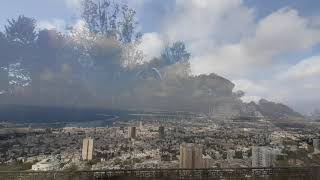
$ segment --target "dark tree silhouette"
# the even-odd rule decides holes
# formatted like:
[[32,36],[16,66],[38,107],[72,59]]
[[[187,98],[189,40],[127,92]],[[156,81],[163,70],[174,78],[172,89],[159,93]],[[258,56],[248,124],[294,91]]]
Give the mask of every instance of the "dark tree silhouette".
[[5,26],[5,30],[7,38],[11,41],[20,43],[24,45],[34,43],[37,36],[35,28],[36,28],[36,22],[34,19],[26,17],[22,15],[21,15],[16,19],[14,19],[8,20],[8,24],[9,25]]
[[[131,43],[134,38],[134,31],[137,24],[136,20],[135,22],[135,18],[136,12],[132,9],[130,9],[127,5],[123,5],[122,8],[122,12],[121,10],[122,15],[120,24],[121,38],[120,40],[124,43]],[[137,34],[136,38],[140,38],[140,36],[141,35]]]
[[113,38],[125,44],[130,43],[134,40],[138,39],[141,37],[140,33],[135,33],[136,25],[138,24],[135,17],[136,13],[133,9],[130,8],[126,5],[120,5],[116,3],[109,0],[100,0],[96,3],[95,1],[91,0],[82,0],[82,17],[86,23],[87,26],[91,33],[97,34],[101,34],[105,36]]
[[7,40],[5,36],[1,31],[0,34],[0,48],[2,52],[1,54],[0,52],[0,91],[6,91],[9,85],[8,73],[9,61],[9,56],[8,52],[10,48],[9,46],[9,42]]
[[164,50],[163,51],[161,56],[167,65],[171,65],[176,63],[179,62],[188,62],[190,58],[190,53],[186,51],[185,43],[181,41],[179,41],[174,43],[170,46],[166,46]]

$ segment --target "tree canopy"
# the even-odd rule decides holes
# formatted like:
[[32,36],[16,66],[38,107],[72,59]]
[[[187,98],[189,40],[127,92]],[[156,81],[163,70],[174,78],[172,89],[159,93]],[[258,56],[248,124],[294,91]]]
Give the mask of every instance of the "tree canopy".
[[26,17],[22,15],[21,15],[16,19],[14,19],[8,20],[8,25],[5,26],[5,33],[7,38],[11,41],[20,43],[23,45],[27,45],[33,43],[36,39],[37,36],[36,31],[36,23],[35,19]]
[[[219,94],[228,98],[240,98],[243,93],[232,94],[233,83],[215,77],[217,75],[195,77],[191,76],[190,60],[191,56],[184,42],[178,41],[169,43],[162,51],[161,55],[151,60],[147,59],[139,48],[142,34],[137,30],[138,24],[135,11],[125,4],[120,4],[110,0],[82,0],[82,6],[81,17],[84,25],[80,27],[75,26],[69,30],[62,32],[52,29],[36,29],[37,22],[35,19],[21,15],[8,21],[4,31],[0,33],[0,46],[2,53],[0,53],[0,97],[3,102],[18,103],[22,102],[30,104],[46,104],[50,101],[50,105],[75,105],[84,104],[107,107],[117,107],[126,108],[156,103],[163,107],[174,106],[179,103],[183,106],[187,104],[191,106],[190,101],[197,107],[195,98],[206,104],[210,103],[207,97],[213,94]],[[168,104],[171,100],[175,100],[175,104]],[[227,93],[220,93],[223,89]],[[220,83],[219,87],[214,86]]]

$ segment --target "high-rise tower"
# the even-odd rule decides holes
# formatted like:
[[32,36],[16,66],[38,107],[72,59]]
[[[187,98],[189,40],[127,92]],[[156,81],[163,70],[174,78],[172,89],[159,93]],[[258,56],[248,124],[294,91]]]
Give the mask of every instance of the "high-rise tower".
[[92,160],[93,156],[93,139],[91,138],[87,138],[83,139],[82,157],[82,160],[86,160],[88,161]]
[[180,168],[191,169],[202,168],[203,164],[202,161],[202,150],[201,146],[194,144],[190,143],[186,144],[185,143],[181,145],[180,146]]
[[320,153],[320,139],[313,139],[313,141],[314,153],[316,154]]
[[253,148],[252,146],[252,167],[268,167],[272,166],[273,156],[272,150],[267,147],[258,146],[254,146]]
[[132,126],[134,127],[129,127],[128,132],[128,137],[134,139],[136,138],[136,127]]
[[165,138],[165,130],[164,126],[160,126],[159,129],[159,138],[161,139]]

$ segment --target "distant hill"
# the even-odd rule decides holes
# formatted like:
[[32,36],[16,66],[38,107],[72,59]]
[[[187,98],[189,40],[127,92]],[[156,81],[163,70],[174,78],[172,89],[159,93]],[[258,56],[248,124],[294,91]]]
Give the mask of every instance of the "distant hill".
[[[137,76],[132,76],[132,79],[118,80],[109,86],[110,89],[104,90],[94,91],[79,85],[78,87],[58,86],[54,84],[51,86],[46,86],[40,91],[31,86],[26,88],[21,91],[17,91],[13,94],[4,94],[0,96],[0,121],[25,122],[68,122],[79,121],[98,120],[106,117],[97,116],[96,114],[109,112],[111,115],[126,114],[128,109],[133,109],[142,111],[159,110],[169,111],[173,112],[178,111],[185,111],[205,113],[211,113],[217,117],[256,116],[260,115],[273,118],[303,117],[303,116],[284,104],[276,103],[263,99],[256,103],[244,103],[241,99],[245,92],[234,92],[235,85],[229,80],[213,73],[209,75],[189,76],[186,77],[174,74],[176,67],[170,67],[173,69],[169,69],[141,73]],[[1,103],[7,103],[21,105],[19,106],[9,106],[1,105]],[[108,109],[120,109],[124,111],[108,111]],[[156,72],[160,74],[154,78]]]
[[293,109],[286,105],[279,103],[272,102],[265,99],[262,99],[257,103],[252,102],[247,104],[247,106],[250,106],[253,111],[260,114],[265,117],[273,118],[277,119],[278,118],[303,118],[303,115],[293,110]]

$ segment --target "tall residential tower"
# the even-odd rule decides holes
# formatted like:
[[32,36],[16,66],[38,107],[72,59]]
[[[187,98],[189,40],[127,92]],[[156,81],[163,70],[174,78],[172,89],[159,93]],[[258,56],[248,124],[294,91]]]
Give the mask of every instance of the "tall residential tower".
[[189,169],[194,169],[201,168],[203,167],[202,158],[202,147],[198,145],[190,143],[186,144],[185,143],[181,145],[180,146],[180,168]]
[[129,127],[128,132],[128,138],[130,138],[135,139],[136,137],[136,127]]
[[89,161],[93,159],[93,139],[91,138],[86,138],[84,139],[83,140],[82,156],[82,160],[84,160]]

